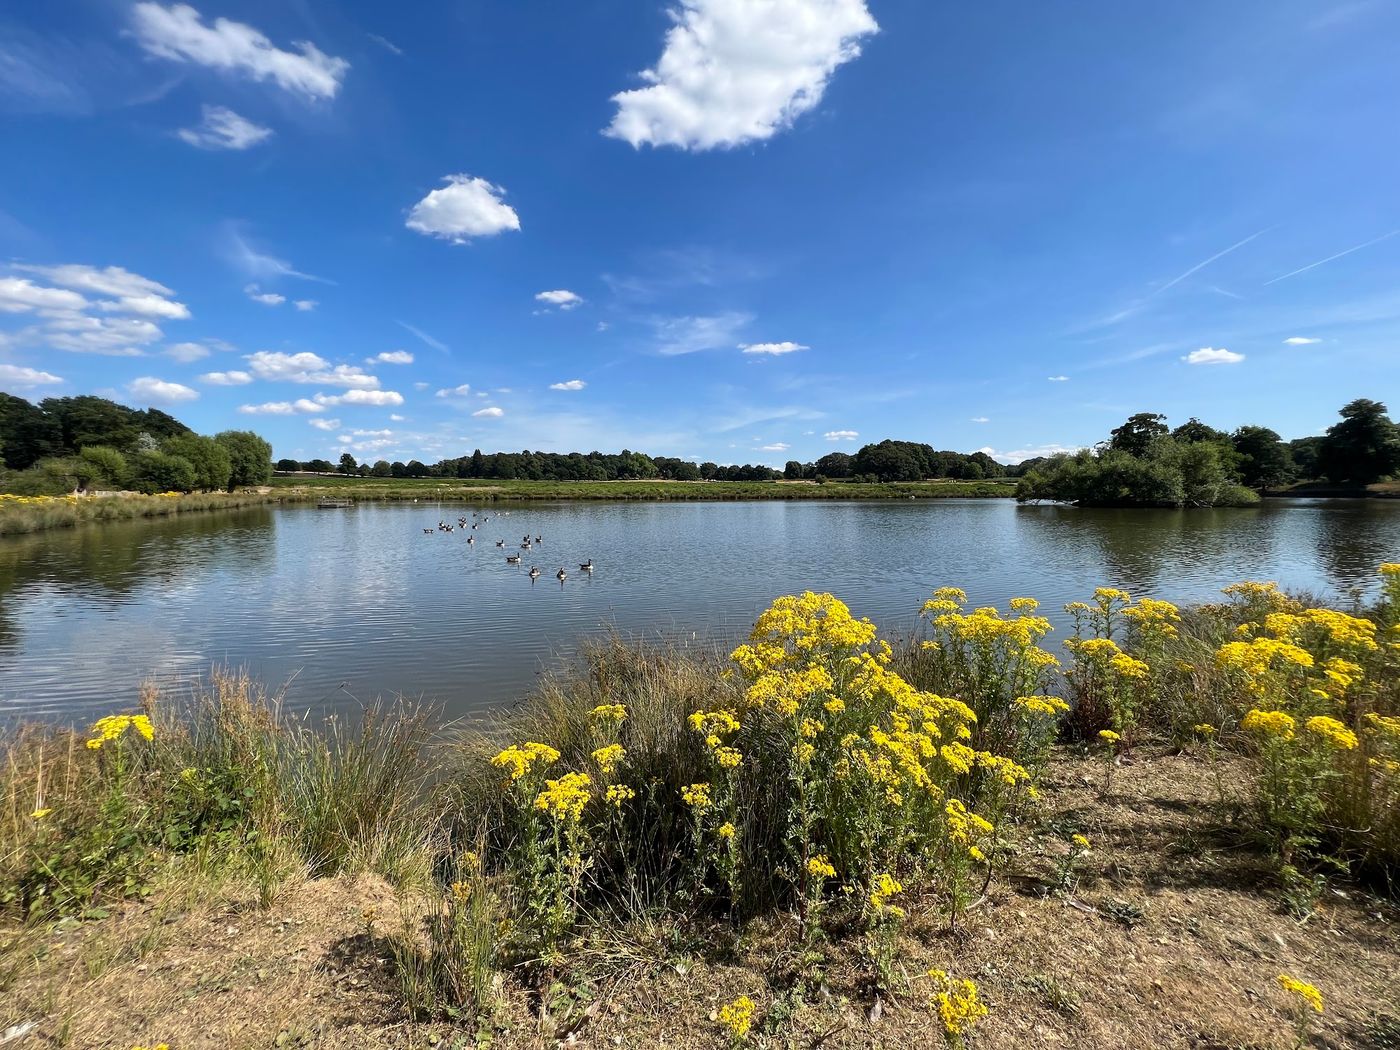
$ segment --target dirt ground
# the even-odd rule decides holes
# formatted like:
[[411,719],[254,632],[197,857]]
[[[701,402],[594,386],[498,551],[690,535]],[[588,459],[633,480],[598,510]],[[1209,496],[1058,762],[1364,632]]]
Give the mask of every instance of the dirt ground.
[[[1284,971],[1319,987],[1327,1012],[1312,1023],[1309,1046],[1335,1048],[1400,1048],[1400,909],[1352,885],[1333,884],[1307,922],[1285,913],[1268,859],[1214,820],[1212,779],[1204,762],[1189,756],[1148,757],[1116,769],[1112,797],[1101,797],[1103,765],[1061,753],[1044,783],[1045,821],[1022,835],[1019,853],[955,935],[941,916],[911,901],[898,964],[912,981],[893,997],[874,992],[855,936],[831,944],[800,995],[794,977],[801,966],[790,923],[749,931],[741,942],[726,935],[689,938],[660,930],[622,929],[580,950],[571,987],[531,994],[505,974],[496,1019],[483,1029],[414,1022],[399,1007],[395,975],[377,928],[399,922],[401,905],[388,885],[371,876],[295,883],[265,912],[245,889],[188,904],[166,894],[97,919],[40,930],[0,930],[0,1047],[193,1048],[634,1047],[724,1047],[727,1039],[713,1019],[717,1005],[746,993],[759,1004],[749,1044],[761,1047],[938,1047],[943,1039],[918,976],[931,966],[974,979],[992,1012],[969,1037],[968,1046],[992,1048],[1281,1048],[1293,1046],[1296,1009],[1276,980]],[[1069,892],[1050,891],[1068,837],[1085,833],[1093,844]]]

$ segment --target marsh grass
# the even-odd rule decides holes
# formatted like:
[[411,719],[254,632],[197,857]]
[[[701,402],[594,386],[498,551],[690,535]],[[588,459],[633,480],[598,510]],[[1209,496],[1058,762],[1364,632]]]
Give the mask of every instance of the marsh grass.
[[45,530],[209,511],[237,509],[280,502],[285,496],[275,492],[240,491],[233,493],[216,492],[161,495],[124,494],[98,497],[65,497],[31,498],[26,500],[0,499],[0,536],[26,534]]

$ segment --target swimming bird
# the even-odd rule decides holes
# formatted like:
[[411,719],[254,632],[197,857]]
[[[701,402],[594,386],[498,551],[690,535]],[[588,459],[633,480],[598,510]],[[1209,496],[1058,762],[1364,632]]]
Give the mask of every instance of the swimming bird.
[[474,536],[468,535],[467,540],[468,544],[474,544],[475,540]]
[[505,541],[498,539],[496,542],[496,546],[503,549]]
[[431,528],[423,528],[423,533],[431,535],[435,530]]
[[557,578],[562,582],[566,579],[567,574],[563,567],[560,567],[556,574]]
[[522,556],[517,554],[515,555],[506,555],[506,562],[509,564],[520,564]]
[[542,536],[536,535],[534,541],[536,543],[542,543]]
[[581,571],[592,572],[594,568],[591,558],[587,562],[578,564]]
[[541,575],[541,571],[539,570],[537,566],[532,566],[530,569],[528,574],[532,579],[537,578]]
[[522,550],[530,550],[532,546],[528,541],[521,544],[520,546]]

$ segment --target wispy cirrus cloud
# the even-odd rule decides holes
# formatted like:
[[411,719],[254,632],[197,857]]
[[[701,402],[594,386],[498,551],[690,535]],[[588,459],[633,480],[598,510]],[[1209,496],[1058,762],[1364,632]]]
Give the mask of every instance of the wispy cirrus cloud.
[[715,315],[662,317],[652,319],[657,352],[664,356],[676,356],[733,346],[739,332],[753,320],[753,314],[737,311],[729,311]]
[[203,105],[201,122],[194,127],[181,129],[176,133],[181,140],[199,149],[241,151],[266,141],[274,135],[272,129],[255,123],[223,106]]

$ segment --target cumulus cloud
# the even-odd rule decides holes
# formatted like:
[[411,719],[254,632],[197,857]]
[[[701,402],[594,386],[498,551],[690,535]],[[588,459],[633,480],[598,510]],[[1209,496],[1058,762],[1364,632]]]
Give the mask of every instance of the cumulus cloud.
[[573,379],[567,381],[557,382],[550,385],[550,389],[562,391],[579,391],[586,387],[586,382],[580,379]]
[[983,416],[973,417],[969,421],[979,424],[984,424],[990,422],[990,418]]
[[334,396],[317,393],[314,397],[316,403],[322,406],[398,406],[403,404],[404,399],[399,392],[374,389],[350,389],[343,394]]
[[640,74],[645,86],[612,96],[619,109],[605,133],[639,148],[644,144],[699,150],[728,147],[769,138],[818,105],[833,71],[860,55],[859,39],[879,30],[864,0],[769,0],[759,5],[748,0],[682,0],[656,66]]
[[446,186],[431,191],[413,207],[406,222],[408,228],[427,235],[442,238],[457,244],[464,244],[474,237],[492,236],[508,230],[520,230],[520,222],[516,211],[501,200],[506,190],[483,179],[464,174],[445,176]]
[[369,363],[382,363],[398,365],[405,365],[412,364],[415,359],[412,353],[404,350],[385,351],[368,360]]
[[1081,450],[1084,446],[1068,446],[1057,444],[1048,444],[1040,446],[1010,451],[1000,451],[987,447],[977,450],[985,453],[1000,462],[1014,464],[1029,459],[1048,457],[1060,454],[1072,454]]
[[170,320],[181,320],[190,318],[190,312],[184,304],[167,299],[158,295],[126,296],[118,300],[102,301],[95,304],[99,310],[109,313],[124,313]]
[[265,141],[273,135],[272,129],[256,124],[224,106],[203,105],[201,123],[195,127],[180,129],[177,133],[179,138],[190,145],[207,150],[244,150]]
[[751,313],[727,312],[719,315],[666,317],[653,320],[657,341],[657,351],[664,356],[675,356],[732,346],[739,331],[753,320]]
[[1319,338],[1295,336],[1287,338],[1283,341],[1286,345],[1297,346],[1316,344],[1322,341]]
[[341,424],[340,419],[332,419],[321,418],[307,420],[307,424],[319,430],[330,432],[340,428]]
[[1048,377],[1048,381],[1055,382],[1064,382],[1069,381],[1069,377],[1064,375],[1056,375]]
[[465,383],[455,387],[439,389],[435,396],[440,398],[465,397],[469,395],[471,391],[470,385]]
[[48,330],[45,336],[46,341],[52,348],[79,353],[91,353],[110,356],[141,356],[143,352],[140,348],[163,338],[162,330],[150,321],[131,318],[97,318],[84,315],[69,315],[55,318],[48,322]]
[[490,406],[471,413],[473,417],[482,418],[500,418],[504,416],[504,410],[495,406]]
[[[302,398],[294,401],[268,402],[256,405],[250,404],[241,405],[238,409],[239,413],[254,415],[291,415],[299,413],[317,413],[325,411],[323,405],[311,400]],[[313,425],[317,425],[317,421],[312,421]]]
[[313,352],[290,353],[270,351],[258,351],[245,357],[253,374],[262,380],[338,386],[362,390],[376,390],[379,386],[379,379],[356,366],[331,364]]
[[203,374],[199,377],[200,381],[209,385],[222,386],[230,386],[245,385],[253,382],[253,376],[247,372],[234,370],[224,372],[216,371]]
[[190,363],[210,356],[211,350],[202,344],[191,342],[181,342],[168,347],[163,353],[181,363]]
[[76,311],[84,309],[88,304],[86,299],[78,293],[64,289],[40,286],[25,278],[5,277],[0,279],[0,312],[17,313],[45,310]]
[[1184,356],[1180,359],[1191,365],[1222,365],[1239,363],[1246,358],[1243,354],[1236,353],[1223,348],[1201,348]]
[[253,301],[272,306],[277,306],[286,302],[285,296],[272,292],[261,292],[258,284],[247,284],[243,290]]
[[768,452],[782,452],[787,450],[791,447],[790,444],[783,442],[777,442],[761,446],[758,450]]
[[65,380],[51,373],[23,366],[0,363],[0,385],[7,388],[24,390],[42,386],[62,384]]
[[199,397],[198,391],[179,383],[166,381],[153,377],[140,377],[127,384],[127,389],[132,396],[155,404],[172,404],[191,401]]
[[132,14],[137,42],[150,53],[177,62],[196,64],[224,72],[240,73],[256,81],[271,81],[285,90],[311,100],[330,99],[335,96],[350,65],[346,60],[326,55],[308,41],[294,42],[295,52],[276,47],[268,37],[252,26],[219,17],[207,26],[196,9],[183,3],[166,7],[158,3],[142,2],[135,4]]
[[562,310],[572,310],[584,302],[583,298],[570,290],[558,289],[560,290],[544,291],[536,294],[534,298],[538,301],[557,307]]
[[789,341],[749,344],[738,344],[744,354],[767,355],[781,355],[809,349],[808,346]]
[[294,301],[295,309],[301,312],[309,312],[314,310],[319,304],[317,300],[303,299]]
[[823,436],[825,440],[838,442],[853,441],[859,437],[859,432],[852,430],[835,430],[826,432]]

